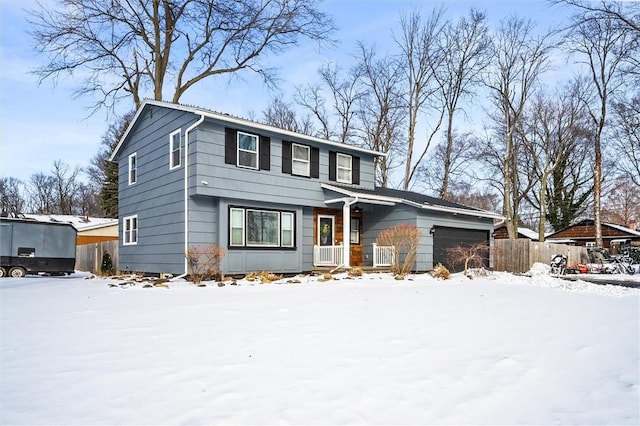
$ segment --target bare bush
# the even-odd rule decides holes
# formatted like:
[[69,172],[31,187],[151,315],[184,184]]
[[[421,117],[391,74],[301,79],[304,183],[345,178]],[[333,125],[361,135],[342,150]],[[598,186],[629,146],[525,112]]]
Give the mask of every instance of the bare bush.
[[412,270],[417,258],[417,251],[422,233],[416,226],[404,223],[402,223],[384,230],[380,232],[376,239],[376,243],[380,246],[390,246],[394,248],[396,255],[391,270],[394,274],[404,276]]
[[208,245],[206,246],[193,246],[188,249],[186,255],[191,281],[198,284],[207,279],[221,279],[220,266],[221,261],[225,254],[224,248],[214,245]]
[[450,272],[445,266],[440,263],[438,263],[433,269],[430,273],[432,277],[441,279],[445,280],[449,278],[450,276]]
[[451,265],[452,264],[464,263],[464,274],[468,276],[469,267],[478,268],[483,267],[483,262],[489,252],[489,246],[485,243],[480,242],[469,245],[460,245],[447,249],[447,258]]

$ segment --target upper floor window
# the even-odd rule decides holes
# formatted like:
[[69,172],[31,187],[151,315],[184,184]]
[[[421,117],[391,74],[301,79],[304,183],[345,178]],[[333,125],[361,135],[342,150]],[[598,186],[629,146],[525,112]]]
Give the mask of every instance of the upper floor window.
[[174,169],[180,167],[181,163],[181,130],[179,129],[170,134],[169,141],[170,165],[170,169]]
[[129,185],[135,184],[137,181],[137,153],[132,153],[134,154],[129,155],[128,162],[128,181]]
[[352,156],[348,155],[337,153],[336,160],[337,158],[337,181],[344,183],[352,183]]
[[360,157],[336,152],[334,151],[329,151],[329,180],[344,183],[356,185],[360,185]]
[[123,217],[123,245],[133,245],[137,244],[138,240],[138,215]]
[[296,144],[292,144],[292,174],[304,176],[310,176],[310,147]]
[[229,128],[225,128],[225,163],[234,165],[240,167],[261,170],[270,170],[270,138],[265,136],[252,134]]
[[290,141],[282,140],[282,172],[298,176],[304,176],[314,178],[319,178],[319,149],[315,147],[294,143]]
[[237,139],[238,137],[237,147],[238,151],[237,160],[237,165],[243,167],[258,169],[258,136],[238,131]]

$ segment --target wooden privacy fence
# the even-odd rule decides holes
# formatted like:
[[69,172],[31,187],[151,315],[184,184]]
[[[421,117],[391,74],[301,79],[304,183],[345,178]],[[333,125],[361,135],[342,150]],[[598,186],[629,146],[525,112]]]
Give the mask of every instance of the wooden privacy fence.
[[559,254],[567,255],[568,259],[567,266],[574,269],[578,263],[588,263],[589,259],[587,249],[581,246],[571,246],[564,244],[559,244],[544,242],[534,242],[528,239],[517,239],[513,240],[505,239],[494,239],[494,270],[499,271],[504,271],[516,273],[523,273],[528,271],[534,263],[538,262],[546,264],[550,263],[552,256]]
[[118,240],[113,240],[111,241],[107,241],[76,246],[76,264],[75,269],[79,271],[87,271],[96,274],[101,274],[101,266],[104,253],[107,252],[111,257],[114,271],[118,271]]

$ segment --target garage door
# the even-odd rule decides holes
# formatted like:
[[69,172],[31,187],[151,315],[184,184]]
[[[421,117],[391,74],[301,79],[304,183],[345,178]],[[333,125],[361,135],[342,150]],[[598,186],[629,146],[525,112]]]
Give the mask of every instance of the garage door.
[[[452,263],[448,260],[447,249],[458,246],[468,246],[480,242],[489,245],[489,231],[481,230],[475,230],[449,227],[435,226],[434,239],[434,252],[433,256],[434,266],[440,262],[453,272],[459,272],[464,270],[464,262]],[[484,266],[489,267],[489,254],[484,252]]]

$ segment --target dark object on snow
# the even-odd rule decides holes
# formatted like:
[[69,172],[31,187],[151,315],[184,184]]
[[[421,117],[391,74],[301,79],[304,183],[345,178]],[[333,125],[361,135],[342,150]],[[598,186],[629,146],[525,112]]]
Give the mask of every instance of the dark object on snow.
[[552,257],[550,264],[552,274],[565,275],[567,270],[567,263],[568,259],[566,255],[557,254]]
[[73,273],[75,267],[76,245],[77,230],[70,223],[52,222],[43,222],[32,220],[0,217],[0,277],[7,275],[15,278],[22,277],[27,274],[47,273],[60,275]]

